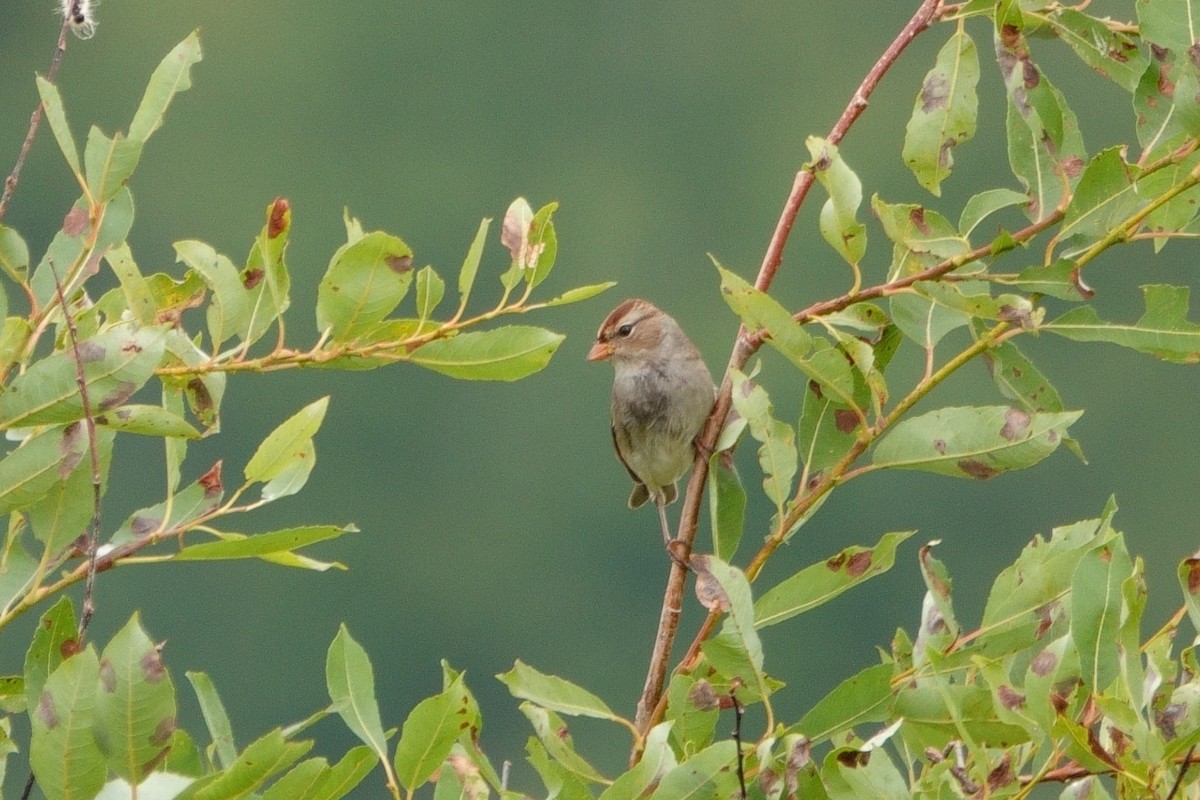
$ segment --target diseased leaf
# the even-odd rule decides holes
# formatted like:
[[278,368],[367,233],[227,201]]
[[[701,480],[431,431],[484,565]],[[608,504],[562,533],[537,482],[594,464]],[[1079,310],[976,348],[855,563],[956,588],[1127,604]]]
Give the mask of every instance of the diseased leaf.
[[0,461],[0,514],[6,515],[15,510],[28,508],[44,498],[55,486],[68,479],[83,463],[88,448],[86,432],[82,423],[73,423],[67,426],[47,428],[27,439]]
[[530,722],[539,741],[556,765],[566,770],[581,781],[589,783],[597,783],[605,781],[603,775],[590,764],[576,749],[567,725],[559,715],[530,702],[525,702],[520,705],[520,709]]
[[245,266],[239,273],[239,283],[245,293],[249,316],[247,323],[238,333],[245,344],[256,342],[274,325],[290,305],[290,276],[286,267],[285,254],[289,238],[292,216],[289,202],[280,196],[267,206],[265,223],[250,249]]
[[1164,285],[1148,285],[1142,287],[1146,311],[1136,323],[1128,324],[1103,322],[1091,306],[1080,306],[1039,328],[1075,341],[1112,343],[1148,354],[1165,361],[1177,363],[1194,363],[1200,360],[1200,324],[1189,322],[1186,317],[1189,305],[1189,288]]
[[862,201],[862,189],[860,180],[841,158],[837,146],[820,137],[809,137],[806,141],[812,160],[806,166],[828,192],[829,198],[822,207],[819,217],[819,228],[826,241],[855,269],[865,253],[867,240],[866,227],[855,218]]
[[1057,7],[1045,17],[1055,33],[1078,55],[1081,60],[1099,74],[1110,79],[1126,90],[1132,92],[1136,87],[1147,65],[1147,57],[1139,43],[1126,33],[1114,29],[1102,20],[1085,14],[1071,7]]
[[854,546],[848,547],[832,557],[803,569],[775,585],[754,603],[754,618],[756,627],[762,628],[779,623],[820,606],[852,588],[891,569],[898,546],[912,536],[916,531],[886,532],[873,547]]
[[[95,512],[92,484],[93,478],[89,456],[81,460],[80,466],[74,469],[65,480],[56,481],[45,495],[30,505],[27,510],[30,526],[35,536],[45,547],[48,552],[57,552],[80,536],[87,528]],[[106,489],[115,436],[111,430],[98,429],[96,433],[95,441],[100,471],[102,495]]]
[[47,679],[67,657],[78,652],[80,648],[77,635],[77,623],[73,604],[70,597],[64,595],[42,615],[25,656],[23,672],[27,706],[31,710],[37,709],[42,695],[43,687]]
[[417,704],[404,721],[395,754],[395,768],[398,780],[405,789],[411,791],[424,784],[441,765],[448,755],[454,742],[461,734],[469,696],[463,691],[461,677],[444,691]]
[[413,363],[457,379],[515,381],[535,373],[544,368],[565,337],[539,327],[512,325],[485,331],[474,331],[447,338],[433,340],[413,351],[409,358]]
[[876,466],[920,470],[961,478],[987,479],[1008,471],[1032,466],[1052,453],[1065,436],[1068,426],[1078,419],[1084,412],[1031,413],[1015,408],[999,406],[943,408],[901,421],[879,443],[873,451],[872,463]]
[[1086,167],[1067,208],[1058,236],[1060,240],[1073,242],[1075,246],[1066,252],[1066,256],[1103,237],[1140,207],[1147,199],[1134,187],[1138,169],[1124,161],[1120,146],[1099,152]]
[[94,417],[96,423],[117,431],[157,437],[181,438],[195,440],[202,435],[183,418],[158,406],[138,404],[126,404]]
[[[914,204],[889,204],[876,195],[872,199],[872,210],[881,223],[888,238],[915,256],[899,263],[903,273],[917,272],[945,259],[964,254],[970,250],[968,242],[944,217],[936,212]],[[896,273],[892,278],[902,276]]]
[[412,265],[413,255],[411,248],[398,237],[377,231],[366,234],[357,241],[344,245],[336,251],[319,286],[316,311],[318,329],[331,331],[334,341],[353,341],[381,321],[396,308],[407,293],[413,277]]
[[142,781],[165,754],[176,726],[176,710],[174,686],[162,660],[160,650],[141,627],[139,617],[136,612],[104,649],[100,657],[99,675],[100,679],[95,708],[96,736],[110,769],[121,777],[136,785]]
[[178,259],[202,277],[213,294],[206,310],[207,325],[214,349],[247,328],[251,311],[249,299],[237,270],[227,257],[216,252],[210,245],[194,240],[175,242],[174,248]]
[[975,90],[979,77],[978,55],[973,41],[960,26],[938,53],[934,67],[926,74],[907,125],[902,156],[920,184],[936,196],[940,194],[940,183],[949,176],[953,162],[952,149],[972,138],[975,132],[978,102]]
[[47,679],[35,707],[31,706],[30,764],[40,789],[51,800],[94,797],[104,784],[106,775],[105,761],[96,744],[94,727],[96,694],[99,681],[99,663],[94,649],[90,645],[86,650],[76,653],[62,662]]

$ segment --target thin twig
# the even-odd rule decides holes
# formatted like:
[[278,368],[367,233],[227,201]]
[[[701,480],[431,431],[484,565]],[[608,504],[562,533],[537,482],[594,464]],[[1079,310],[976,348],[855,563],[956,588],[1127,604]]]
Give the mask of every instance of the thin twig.
[[[637,706],[636,722],[643,736],[648,732],[655,709],[662,697],[672,647],[677,631],[687,572],[673,561],[664,596],[658,630],[643,691]],[[916,12],[870,70],[826,138],[835,144],[841,141],[866,107],[869,97],[907,46],[941,14],[941,0],[923,0]],[[800,208],[814,180],[813,172],[802,169],[796,176],[765,254],[754,285],[761,291],[768,290],[782,261],[783,251]],[[744,327],[739,329],[716,404],[701,435],[701,444],[711,451],[730,411],[731,371],[743,367],[756,348]],[[688,486],[681,513],[677,540],[681,542],[681,560],[685,560],[690,553],[697,531],[701,499],[708,471],[707,459],[698,456]],[[635,759],[640,755],[635,751],[631,756]]]
[[100,532],[102,489],[102,476],[96,438],[96,430],[78,338],[78,333],[52,259],[48,259],[47,263],[54,281],[58,299],[62,309],[75,364],[77,386],[80,394],[92,473],[93,505],[93,514],[89,527],[86,553],[88,564],[81,615],[78,628],[78,643],[82,645],[95,608],[93,597],[96,572],[97,551]]
[[735,721],[732,735],[736,746],[737,772],[742,800],[746,800],[748,796],[745,779],[744,760],[742,749],[742,720],[744,713],[744,707],[737,699],[735,694],[737,686],[730,689],[729,695],[735,714]]
[[[43,112],[43,107],[40,99],[31,115],[28,130],[12,172],[5,180],[3,192],[0,196],[0,222],[2,222],[11,198],[17,187],[21,171],[30,150],[40,124]],[[70,26],[69,16],[64,16],[49,70],[46,77],[49,82],[54,83],[59,66],[66,48],[68,31]]]
[[1181,787],[1188,768],[1192,762],[1192,758],[1197,747],[1194,743],[1187,752],[1180,767],[1179,772],[1168,795],[1165,800],[1173,800],[1176,796]]

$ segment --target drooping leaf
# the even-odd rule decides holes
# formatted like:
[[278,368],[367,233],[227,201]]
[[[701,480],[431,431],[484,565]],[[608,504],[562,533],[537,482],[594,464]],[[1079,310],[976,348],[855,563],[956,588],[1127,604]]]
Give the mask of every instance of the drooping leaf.
[[210,245],[194,240],[175,242],[174,248],[178,259],[202,277],[213,294],[206,310],[207,325],[214,349],[246,329],[250,316],[249,298],[237,270],[227,257],[216,252]]
[[1068,312],[1040,328],[1075,341],[1111,343],[1143,352],[1165,361],[1177,363],[1194,363],[1200,360],[1200,325],[1187,320],[1190,292],[1188,287],[1161,285],[1142,286],[1146,311],[1137,322],[1130,324],[1114,323],[1102,321],[1092,306],[1082,306]]
[[978,55],[973,41],[960,26],[939,52],[934,67],[926,74],[907,125],[902,156],[918,182],[935,195],[940,195],[940,183],[949,176],[953,162],[952,149],[972,138],[975,131],[978,102],[975,90],[979,77]]
[[515,381],[535,373],[544,368],[565,337],[539,327],[511,325],[485,331],[474,331],[447,338],[433,340],[413,351],[409,358],[413,363],[457,379]]
[[756,627],[761,628],[776,624],[818,607],[856,586],[891,569],[898,546],[913,535],[916,531],[886,532],[873,547],[851,546],[831,557],[801,570],[772,587],[754,603],[754,618]]
[[921,470],[961,478],[988,479],[1007,471],[1032,466],[1052,453],[1065,436],[1068,426],[1081,416],[1083,412],[1031,413],[1015,408],[1000,406],[943,408],[901,421],[880,442],[873,451],[872,461],[875,466]]
[[746,494],[733,462],[727,463],[720,453],[715,453],[711,461],[708,476],[708,492],[710,516],[714,542],[714,551],[718,557],[727,562],[732,559],[742,537],[746,503]]
[[547,709],[530,702],[525,702],[520,705],[521,711],[529,721],[534,730],[538,740],[555,763],[583,783],[601,783],[604,779],[603,775],[577,751],[567,725],[559,715]]
[[169,500],[135,511],[112,536],[109,543],[115,546],[151,536],[160,536],[172,531],[177,534],[186,531],[188,524],[208,513],[217,507],[224,494],[221,461],[217,463],[196,480],[178,492]]
[[[899,263],[908,267],[904,272],[916,272],[942,260],[967,253],[970,248],[966,238],[955,229],[946,218],[934,211],[915,204],[894,204],[883,201],[877,194],[871,200],[872,210],[881,223],[888,238],[916,257]],[[893,273],[892,278],[901,276]]]

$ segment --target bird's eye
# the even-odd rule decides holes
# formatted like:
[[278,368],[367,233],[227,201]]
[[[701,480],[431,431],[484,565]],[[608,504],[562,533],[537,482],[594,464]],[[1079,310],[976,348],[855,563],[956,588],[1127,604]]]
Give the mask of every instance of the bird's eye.
[[631,332],[633,328],[633,324],[624,324],[619,327],[616,332],[618,336],[623,337],[627,337]]

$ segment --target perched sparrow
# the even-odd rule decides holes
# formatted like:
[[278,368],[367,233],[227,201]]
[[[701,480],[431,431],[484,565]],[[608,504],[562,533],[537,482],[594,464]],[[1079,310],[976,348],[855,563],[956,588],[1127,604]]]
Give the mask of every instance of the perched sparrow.
[[690,468],[694,457],[693,443],[713,405],[715,396],[712,378],[698,351],[673,318],[644,300],[630,298],[617,307],[606,317],[586,358],[590,361],[611,359],[615,369],[611,406],[612,434],[617,455],[635,482],[629,501],[630,508],[638,508],[651,498],[658,507],[665,542],[671,541],[664,508],[677,497],[676,480]]

